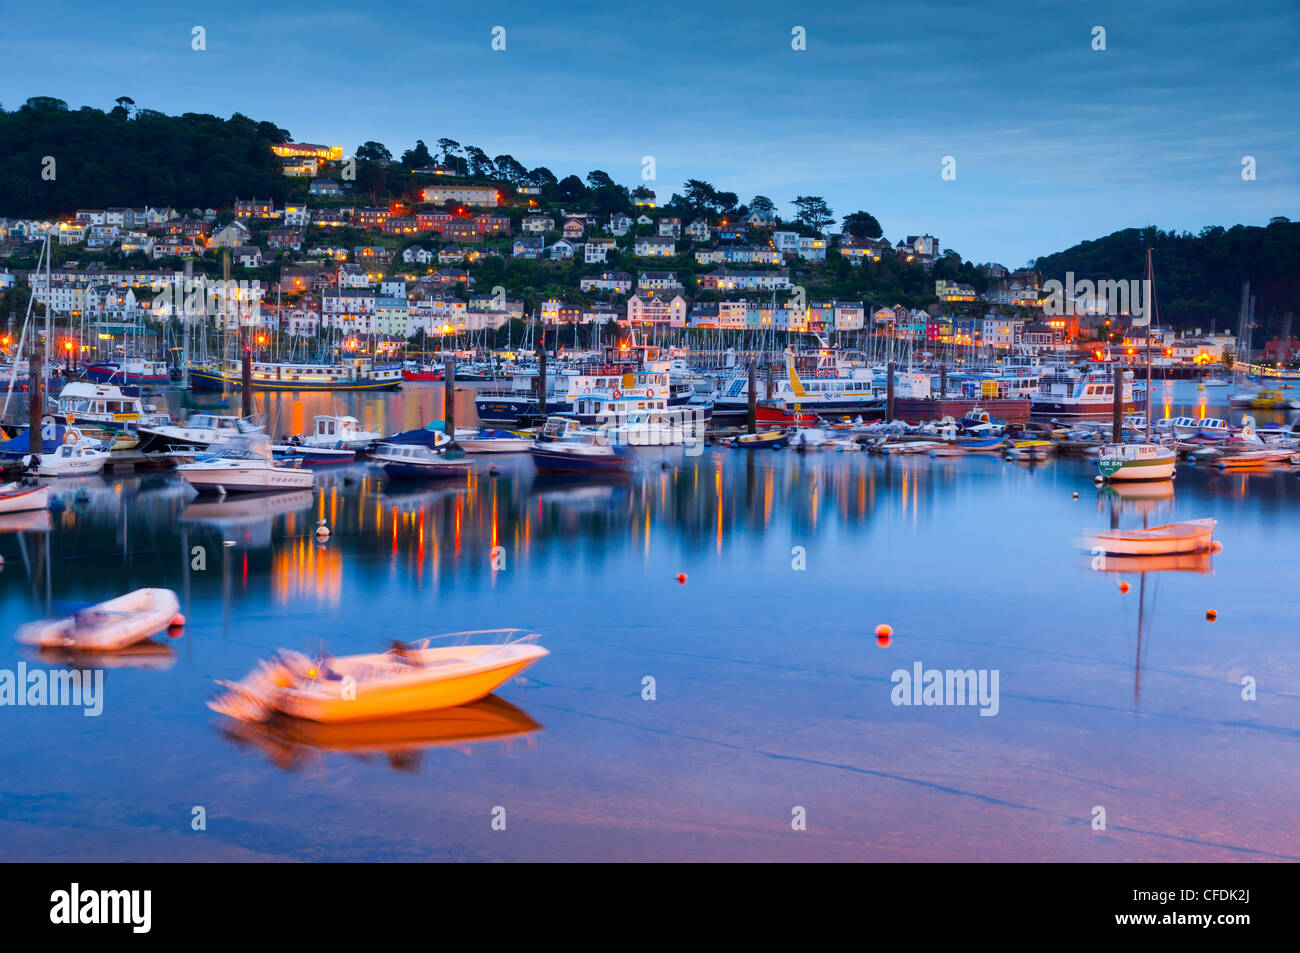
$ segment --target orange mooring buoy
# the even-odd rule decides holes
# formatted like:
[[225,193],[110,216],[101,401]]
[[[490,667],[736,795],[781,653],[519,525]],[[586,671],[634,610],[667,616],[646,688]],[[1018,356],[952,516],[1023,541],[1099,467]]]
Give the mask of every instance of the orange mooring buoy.
[[1217,618],[1217,611],[1213,609],[1206,610],[1206,617],[1207,621],[1214,622]]
[[677,582],[684,585],[687,581],[688,577],[686,573],[678,573],[676,577]]
[[1130,586],[1127,582],[1119,582],[1119,590],[1121,594],[1126,594],[1129,590]]
[[892,639],[892,627],[887,624],[879,624],[875,630],[876,638],[879,645],[883,647],[889,645]]

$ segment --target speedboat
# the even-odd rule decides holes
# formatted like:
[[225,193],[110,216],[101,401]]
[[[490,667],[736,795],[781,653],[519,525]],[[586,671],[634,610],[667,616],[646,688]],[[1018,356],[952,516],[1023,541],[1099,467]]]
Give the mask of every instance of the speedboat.
[[313,485],[315,477],[312,472],[289,462],[280,463],[273,458],[268,437],[259,435],[232,439],[226,448],[212,456],[178,466],[177,470],[184,480],[201,492],[260,492],[291,489],[308,489]]
[[464,476],[472,467],[468,461],[445,459],[441,450],[414,444],[399,444],[379,443],[372,452],[371,459],[389,479],[431,479]]
[[82,437],[77,431],[70,430],[66,433],[69,440],[56,448],[53,453],[34,454],[23,457],[23,463],[38,475],[52,477],[93,475],[99,473],[111,457],[101,442]]
[[71,647],[84,651],[115,651],[142,641],[173,626],[183,624],[176,593],[168,589],[144,588],[81,610],[66,618],[34,622],[20,627],[16,639],[23,644],[45,647]]
[[1086,541],[1089,549],[1110,555],[1131,556],[1160,556],[1209,551],[1214,547],[1213,533],[1218,521],[1212,518],[1204,518],[1165,525],[1148,529],[1113,530],[1101,531],[1091,534]]
[[239,683],[218,682],[226,692],[208,703],[213,710],[242,721],[265,722],[276,715],[328,724],[401,717],[475,703],[550,652],[536,644],[538,634],[519,634],[520,629],[459,633],[439,639],[459,641],[494,636],[505,641],[432,647],[432,638],[409,644],[396,643],[388,652],[314,659],[297,652],[282,650],[276,657],[261,664]]
[[1184,439],[1199,436],[1201,428],[1201,421],[1195,418],[1184,416],[1172,418],[1169,422],[1169,429],[1176,438]]
[[1261,389],[1253,392],[1242,392],[1230,396],[1230,402],[1232,406],[1244,406],[1259,409],[1300,409],[1300,399],[1289,398],[1278,389]]
[[779,448],[788,445],[790,437],[786,431],[778,430],[770,430],[749,434],[740,434],[730,439],[728,445],[733,448],[741,449]]
[[630,447],[612,444],[606,431],[581,426],[571,418],[549,416],[537,441],[529,450],[538,471],[544,473],[624,470],[633,465],[638,457]]
[[455,442],[467,453],[504,453],[527,452],[534,442],[535,436],[528,434],[522,434],[512,431],[487,428],[456,429]]
[[1109,445],[1103,448],[1097,459],[1097,466],[1103,478],[1110,481],[1151,480],[1168,480],[1175,475],[1177,456],[1174,450],[1155,443],[1126,443]]
[[1223,418],[1203,418],[1199,423],[1199,436],[1211,439],[1223,439],[1231,436],[1236,430]]
[[0,514],[32,510],[43,510],[47,508],[50,492],[50,486],[30,486],[15,482],[0,485]]

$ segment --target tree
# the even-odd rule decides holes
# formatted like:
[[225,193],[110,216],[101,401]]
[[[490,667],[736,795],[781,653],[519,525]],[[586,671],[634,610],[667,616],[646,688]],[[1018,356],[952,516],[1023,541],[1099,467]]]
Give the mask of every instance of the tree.
[[587,189],[583,182],[575,175],[570,175],[559,181],[558,186],[559,197],[565,202],[575,202],[581,200],[587,193]]
[[527,181],[534,186],[557,185],[557,178],[547,167],[538,167],[531,170],[527,173]]
[[591,189],[596,190],[602,188],[615,186],[616,184],[607,172],[600,170],[592,170],[587,175],[587,183]]
[[869,213],[864,211],[857,211],[843,217],[843,229],[845,233],[860,239],[865,238],[878,239],[883,235],[883,230],[877,219]]
[[756,212],[766,217],[771,217],[775,215],[776,207],[775,203],[769,198],[763,195],[756,195],[751,200],[748,207],[751,212]]
[[809,230],[820,234],[826,226],[834,221],[832,210],[821,196],[797,196],[792,203],[796,209],[796,220]]
[[683,185],[686,200],[696,214],[703,214],[716,208],[718,194],[716,189],[710,184],[702,180],[688,179]]
[[524,166],[508,154],[496,156],[493,160],[499,176],[514,184],[519,184],[527,178],[528,172]]
[[729,215],[735,212],[739,202],[737,194],[733,192],[720,191],[715,194],[715,209],[721,214]]
[[470,146],[465,150],[471,176],[478,178],[494,178],[497,173],[496,167],[484,151],[477,147]]
[[423,139],[418,139],[414,148],[403,153],[401,163],[404,167],[411,169],[425,167],[433,164],[433,158]]
[[355,155],[358,160],[365,160],[375,162],[391,162],[392,158],[391,152],[381,143],[373,141],[368,141],[357,148]]
[[461,147],[459,143],[452,139],[444,137],[437,140],[436,144],[440,151],[441,159],[444,164],[449,164],[452,157],[459,154]]

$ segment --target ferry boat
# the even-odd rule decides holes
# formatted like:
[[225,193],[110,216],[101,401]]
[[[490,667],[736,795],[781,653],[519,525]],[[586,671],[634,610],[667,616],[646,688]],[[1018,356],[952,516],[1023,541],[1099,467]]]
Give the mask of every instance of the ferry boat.
[[[251,367],[254,390],[363,391],[397,389],[403,381],[401,362],[377,362],[367,357],[353,357],[336,364],[304,364],[253,362]],[[223,390],[227,387],[242,390],[242,366],[239,360],[229,360],[218,366],[189,366],[190,385],[193,390]]]
[[[1062,416],[1106,415],[1113,412],[1115,383],[1110,372],[1095,370],[1084,372],[1071,368],[1057,368],[1044,373],[1038,391],[1029,395],[1032,414]],[[1137,411],[1138,405],[1134,395],[1132,373],[1125,371],[1122,381],[1122,413],[1131,413]]]
[[85,377],[91,381],[99,383],[113,383],[135,385],[164,385],[170,382],[170,369],[166,363],[131,357],[118,361],[109,361],[90,363],[84,366],[83,371]]
[[[786,354],[786,374],[773,382],[772,393],[767,393],[766,380],[756,378],[756,387],[763,400],[779,402],[781,406],[815,413],[821,416],[859,414],[876,410],[883,406],[884,398],[877,393],[873,369],[869,367],[847,365],[841,356],[827,348],[820,348],[815,355],[798,355],[788,350]],[[749,398],[748,372],[738,368],[735,374],[722,384],[714,400],[713,416],[719,420],[747,417]],[[800,363],[804,363],[806,380],[797,367]]]
[[636,461],[636,454],[629,447],[614,445],[603,430],[582,427],[572,418],[553,416],[548,418],[536,443],[528,450],[539,473],[561,473],[626,470]]

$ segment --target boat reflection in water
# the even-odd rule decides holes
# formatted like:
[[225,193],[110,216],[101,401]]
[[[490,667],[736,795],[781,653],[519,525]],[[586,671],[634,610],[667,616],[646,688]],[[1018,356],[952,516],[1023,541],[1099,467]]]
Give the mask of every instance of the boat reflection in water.
[[54,646],[29,649],[25,654],[31,659],[46,665],[88,670],[113,668],[164,671],[174,667],[178,653],[170,646],[151,639],[111,652],[89,652],[70,647]]
[[228,722],[220,728],[223,736],[237,744],[258,748],[279,768],[294,771],[328,753],[348,754],[366,761],[384,756],[396,771],[416,771],[426,749],[437,747],[464,747],[467,754],[474,743],[505,741],[522,736],[530,736],[544,729],[529,714],[494,694],[475,703],[414,716],[372,721],[328,724],[278,716],[266,722]]

